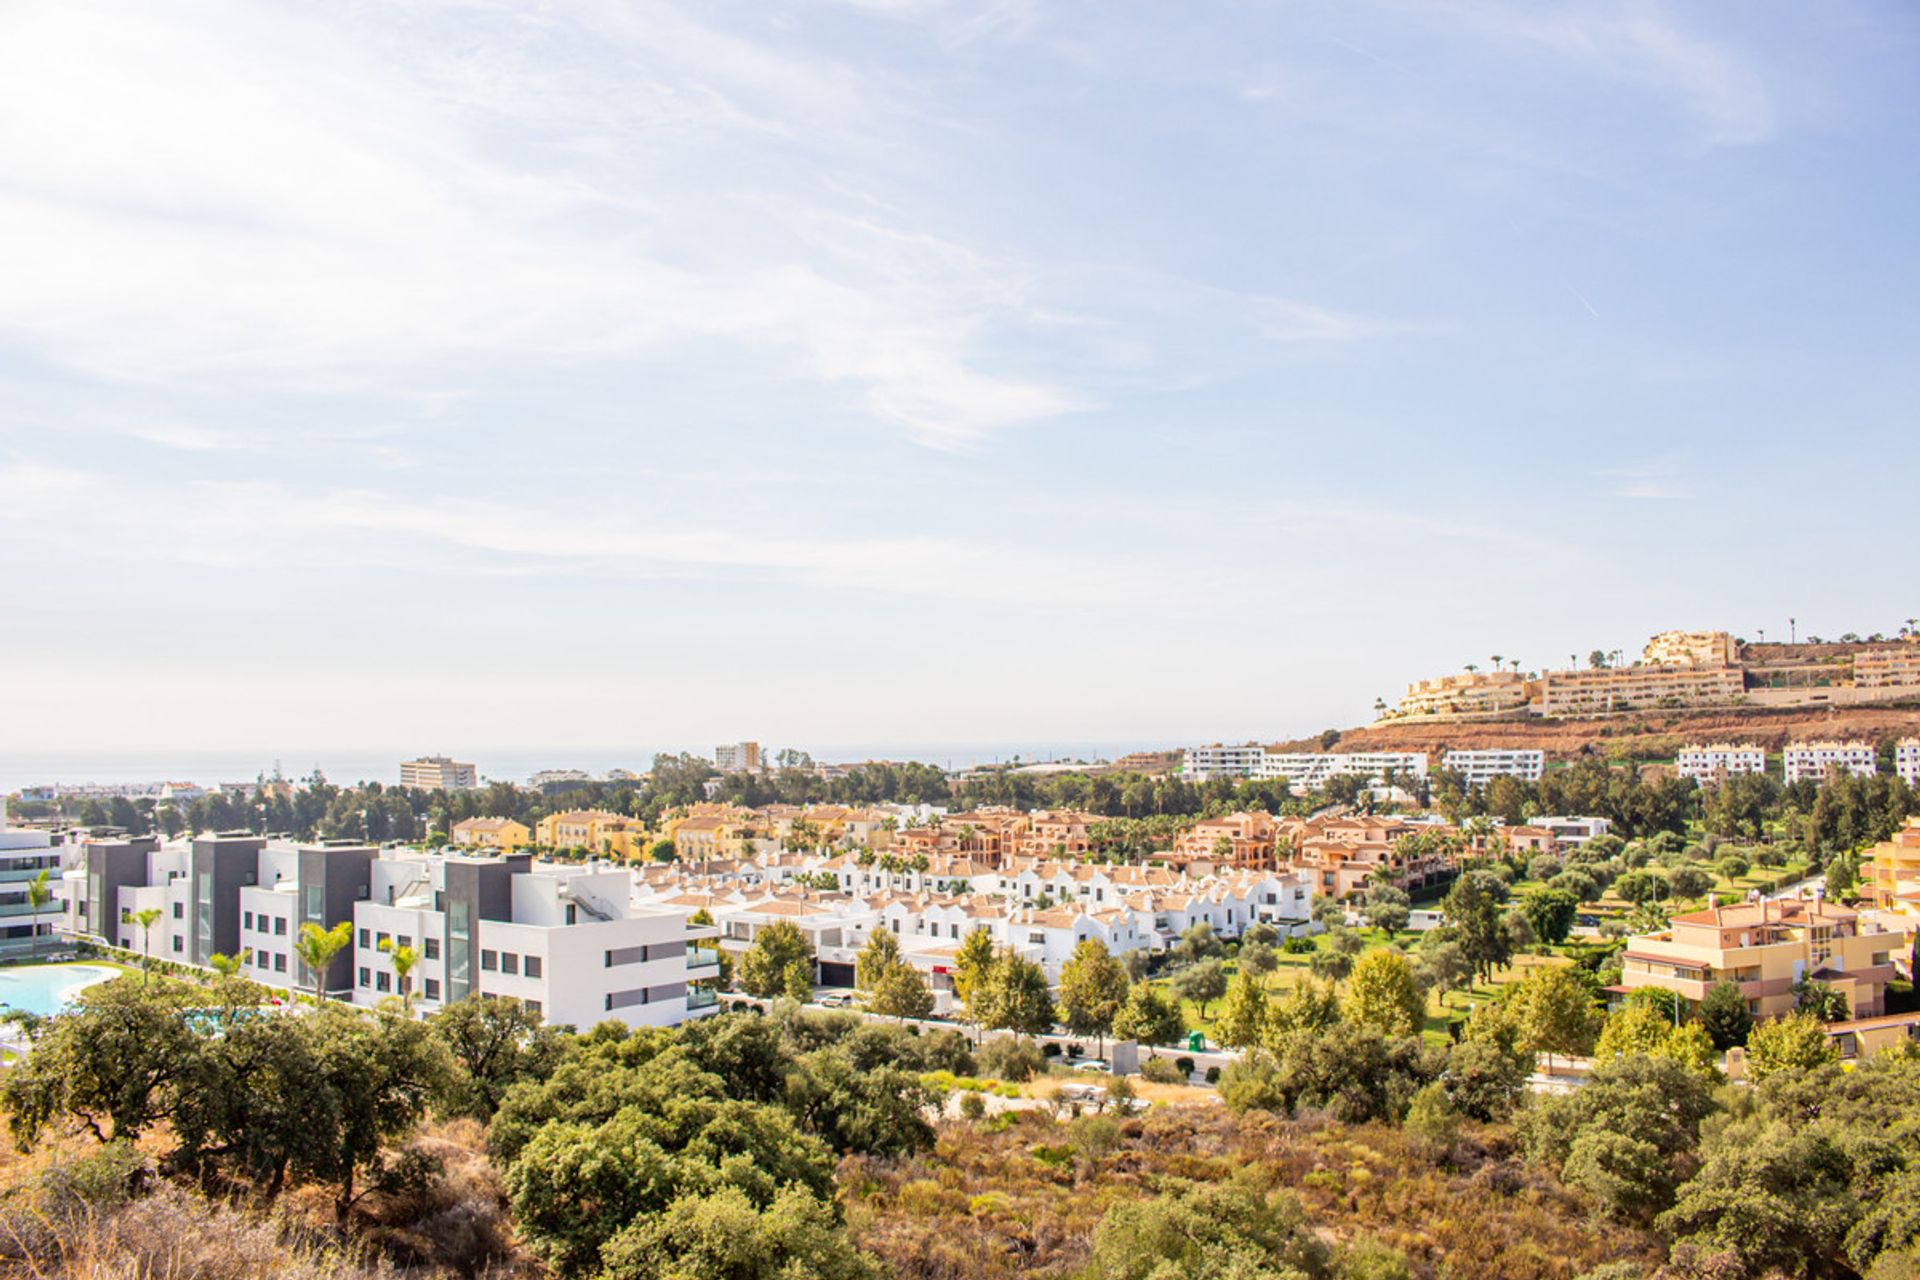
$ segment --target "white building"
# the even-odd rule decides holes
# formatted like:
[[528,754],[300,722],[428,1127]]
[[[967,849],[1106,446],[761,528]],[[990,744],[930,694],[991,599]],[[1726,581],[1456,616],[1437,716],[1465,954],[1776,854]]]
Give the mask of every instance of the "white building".
[[1255,776],[1266,754],[1264,748],[1256,744],[1227,745],[1216,743],[1211,745],[1189,748],[1184,751],[1182,774],[1187,782],[1203,783],[1217,777],[1244,778]]
[[1321,790],[1331,778],[1339,776],[1359,776],[1376,788],[1385,784],[1388,773],[1425,779],[1429,772],[1428,756],[1423,752],[1287,753],[1265,752],[1254,777],[1265,779],[1285,779],[1293,791]]
[[1743,773],[1761,774],[1766,772],[1765,751],[1760,747],[1744,744],[1689,745],[1676,754],[1675,771],[1677,776],[1702,782],[1711,781],[1717,777]]
[[1461,774],[1467,786],[1484,786],[1496,776],[1509,776],[1528,781],[1537,781],[1544,775],[1545,753],[1539,749],[1503,748],[1448,750],[1442,758],[1442,768]]
[[1548,816],[1529,819],[1526,825],[1548,831],[1559,846],[1575,846],[1583,844],[1597,836],[1609,834],[1610,820],[1600,817],[1576,816]]
[[392,951],[411,947],[418,958],[407,979],[415,1007],[425,1013],[474,993],[517,998],[551,1023],[586,1028],[610,1018],[632,1025],[671,1026],[716,1008],[713,990],[692,983],[718,976],[717,949],[693,945],[717,937],[717,929],[688,925],[688,910],[633,903],[633,874],[623,866],[538,863],[529,856],[479,857],[404,852],[382,855],[371,866],[370,897],[354,906],[353,1001],[369,1007],[401,992]]
[[1896,744],[1894,756],[1896,773],[1911,787],[1920,788],[1920,738],[1906,738]]
[[551,769],[535,772],[529,779],[529,786],[538,789],[553,785],[591,783],[594,777],[587,771],[575,769]]
[[[46,832],[10,830],[7,825],[4,802],[0,802],[0,953],[8,954],[33,948],[38,937],[43,943],[62,925],[64,913],[61,856]],[[29,888],[44,871],[47,875],[48,901],[37,906],[30,900]]]
[[750,772],[757,771],[763,767],[760,745],[754,740],[718,745],[714,751],[715,765],[722,773]]
[[478,786],[477,768],[473,763],[458,762],[444,756],[426,756],[402,762],[400,766],[400,784],[403,788],[427,790],[448,790],[471,789]]
[[1878,773],[1877,754],[1872,744],[1856,740],[1845,742],[1790,743],[1783,752],[1786,783],[1790,785],[1802,780],[1823,781],[1831,769],[1837,768],[1858,777],[1871,777]]

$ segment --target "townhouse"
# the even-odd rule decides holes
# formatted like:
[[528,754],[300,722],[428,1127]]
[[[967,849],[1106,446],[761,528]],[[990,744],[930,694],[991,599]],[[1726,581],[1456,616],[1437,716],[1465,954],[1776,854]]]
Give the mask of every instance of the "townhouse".
[[1709,745],[1690,745],[1677,752],[1674,770],[1677,777],[1706,782],[1737,774],[1762,774],[1766,772],[1766,758],[1763,748],[1745,744],[1718,743]]
[[1528,781],[1538,781],[1545,773],[1545,751],[1538,749],[1516,748],[1450,749],[1442,755],[1442,768],[1460,774],[1466,786],[1484,786],[1498,776],[1509,776]]
[[538,822],[536,829],[538,844],[547,849],[583,849],[592,854],[634,861],[644,858],[648,850],[649,837],[644,825],[636,818],[603,810],[568,810],[549,815]]
[[533,832],[525,825],[509,818],[493,817],[479,817],[465,820],[453,825],[451,832],[451,843],[457,847],[509,853],[532,842]]
[[1720,981],[1736,983],[1755,1017],[1775,1017],[1792,1011],[1796,1003],[1796,985],[1806,980],[1828,983],[1845,997],[1853,1019],[1878,1017],[1884,1013],[1886,983],[1894,977],[1893,952],[1902,944],[1901,936],[1868,921],[1853,909],[1816,899],[1786,899],[1717,906],[1671,919],[1668,929],[1628,939],[1618,995],[1649,987],[1667,990],[1695,1005]]
[[1795,742],[1787,745],[1783,752],[1784,777],[1787,784],[1791,785],[1804,780],[1818,782],[1824,781],[1831,771],[1837,770],[1859,777],[1870,777],[1878,774],[1878,758],[1873,744],[1858,740],[1845,741]]
[[1202,820],[1175,837],[1167,860],[1177,865],[1203,863],[1213,868],[1270,868],[1275,865],[1279,828],[1273,816],[1264,812],[1241,812]]

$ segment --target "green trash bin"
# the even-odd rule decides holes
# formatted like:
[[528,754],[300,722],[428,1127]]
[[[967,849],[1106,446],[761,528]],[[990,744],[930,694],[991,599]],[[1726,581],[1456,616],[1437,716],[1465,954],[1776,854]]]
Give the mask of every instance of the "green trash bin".
[[1196,1030],[1189,1033],[1187,1047],[1190,1052],[1205,1052],[1205,1038],[1202,1032]]

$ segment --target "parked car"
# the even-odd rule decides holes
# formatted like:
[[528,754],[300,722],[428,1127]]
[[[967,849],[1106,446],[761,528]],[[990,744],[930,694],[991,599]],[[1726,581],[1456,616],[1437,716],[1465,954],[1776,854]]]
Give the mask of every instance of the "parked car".
[[854,1004],[854,998],[848,993],[833,993],[820,997],[818,1003],[825,1007],[832,1008],[851,1008]]

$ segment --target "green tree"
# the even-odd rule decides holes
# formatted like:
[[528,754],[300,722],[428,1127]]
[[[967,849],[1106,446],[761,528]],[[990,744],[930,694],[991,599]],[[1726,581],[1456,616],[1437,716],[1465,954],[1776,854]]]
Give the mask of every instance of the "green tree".
[[420,958],[420,951],[414,946],[397,944],[390,938],[379,943],[379,950],[388,955],[393,968],[403,1010],[410,1017],[412,1008],[412,992],[410,976]]
[[1348,982],[1342,1009],[1345,1019],[1358,1026],[1371,1028],[1391,1038],[1416,1034],[1424,1024],[1426,1002],[1410,964],[1397,952],[1383,949],[1366,953],[1356,964]]
[[1570,933],[1578,912],[1578,898],[1562,889],[1537,888],[1523,895],[1519,908],[1531,927],[1536,938],[1542,943],[1553,944],[1563,943]]
[[136,924],[142,931],[142,960],[143,982],[151,980],[151,930],[163,915],[159,908],[146,908],[138,911],[123,910],[122,917],[124,922]]
[[104,1143],[137,1138],[156,1122],[172,1116],[178,1089],[190,1073],[200,1045],[178,1010],[188,997],[169,984],[158,990],[122,979],[94,985],[83,990],[72,1013],[46,1022],[30,1053],[0,1076],[0,1107],[6,1111],[15,1143],[24,1151],[52,1126],[69,1119]]
[[831,1204],[799,1187],[791,1186],[779,1191],[763,1211],[739,1188],[727,1187],[707,1195],[684,1195],[672,1201],[661,1213],[637,1219],[610,1238],[601,1250],[601,1280],[816,1280],[879,1280],[885,1274],[880,1264],[862,1251],[840,1228]]
[[1058,999],[1059,1013],[1068,1031],[1077,1036],[1096,1036],[1100,1053],[1104,1057],[1104,1037],[1111,1032],[1115,1018],[1129,991],[1130,984],[1124,967],[1099,940],[1091,938],[1081,941],[1061,971]]
[[901,963],[901,954],[897,938],[891,929],[881,925],[872,931],[867,941],[855,957],[856,988],[862,991],[870,991],[876,987],[889,970]]
[[917,1019],[929,1017],[934,1011],[935,999],[924,978],[909,964],[899,961],[881,975],[866,1001],[866,1009],[875,1015]]
[[1547,1055],[1549,1072],[1556,1054],[1577,1055],[1588,1053],[1595,1044],[1600,1018],[1592,991],[1571,966],[1558,966],[1538,969],[1514,988],[1512,999],[1521,1034],[1522,1048]]
[[1150,1046],[1168,1045],[1178,1041],[1187,1031],[1178,1004],[1149,983],[1142,982],[1134,985],[1116,1015],[1112,1034]]
[[1795,985],[1794,990],[1797,1010],[1812,1015],[1824,1022],[1844,1021],[1853,1015],[1847,995],[1828,983],[1807,979]]
[[1107,1280],[1303,1280],[1328,1273],[1328,1250],[1315,1233],[1297,1200],[1283,1191],[1269,1196],[1240,1182],[1181,1185],[1150,1199],[1119,1199],[1107,1209],[1095,1230],[1088,1274]]
[[1494,972],[1510,960],[1512,952],[1511,938],[1503,922],[1504,887],[1487,872],[1471,871],[1461,875],[1443,902],[1443,913],[1453,934],[1474,974],[1483,981],[1490,981]]
[[1052,1031],[1055,1023],[1055,1010],[1045,974],[1038,964],[1022,958],[1009,947],[997,955],[984,980],[984,1002],[988,1011],[985,1025],[991,1029],[1006,1029],[1020,1034],[1037,1035]]
[[1224,968],[1218,960],[1209,959],[1190,965],[1179,972],[1173,980],[1174,991],[1184,1000],[1191,1001],[1199,1007],[1202,1019],[1206,1018],[1208,1004],[1226,994],[1227,980]]
[[1756,1085],[1779,1073],[1813,1069],[1839,1060],[1839,1051],[1820,1019],[1811,1013],[1797,1012],[1783,1017],[1761,1022],[1753,1026],[1747,1040],[1746,1072]]
[[1273,1007],[1268,1015],[1266,1043],[1278,1053],[1281,1040],[1293,1032],[1312,1032],[1331,1025],[1340,1019],[1340,1000],[1335,988],[1305,978]]
[[1222,957],[1225,951],[1224,944],[1208,921],[1199,921],[1192,925],[1183,933],[1180,941],[1175,948],[1175,956],[1182,961],[1191,964]]
[[813,949],[805,935],[790,921],[777,921],[761,928],[755,936],[753,943],[742,956],[736,971],[736,981],[742,991],[759,998],[771,998],[789,993],[789,970],[798,971],[807,983],[806,996],[810,996]]
[[525,1004],[513,998],[474,994],[446,1006],[430,1019],[430,1027],[449,1053],[454,1067],[443,1082],[439,1106],[448,1113],[489,1121],[513,1085],[547,1078],[566,1054],[568,1041]]
[[316,1006],[324,1001],[325,993],[326,971],[336,956],[351,944],[353,929],[352,921],[342,921],[330,929],[324,929],[311,921],[303,924],[299,938],[293,944],[293,952],[311,978]]
[[1263,1043],[1267,1030],[1271,1003],[1259,979],[1251,972],[1244,970],[1237,975],[1227,992],[1221,1015],[1213,1029],[1215,1040],[1229,1048],[1250,1049]]
[[26,895],[34,920],[30,923],[32,957],[37,959],[39,951],[40,929],[37,916],[52,899],[52,891],[49,885],[50,869],[44,868],[26,885]]
[[987,1016],[990,1010],[992,991],[987,979],[994,961],[995,951],[991,935],[986,929],[977,929],[968,934],[956,952],[952,976],[955,995],[969,1022],[974,1026],[977,1040],[979,1031],[987,1026]]
[[1714,1047],[1722,1051],[1744,1044],[1753,1025],[1753,1018],[1744,995],[1735,983],[1723,981],[1710,986],[1697,1007],[1695,1017],[1711,1038]]
[[1413,1095],[1404,1121],[1407,1132],[1430,1153],[1443,1152],[1452,1146],[1457,1136],[1461,1117],[1451,1100],[1444,1084],[1437,1080],[1427,1084]]
[[[1848,1158],[1823,1130],[1778,1121],[1755,1121],[1729,1127],[1713,1145],[1697,1175],[1681,1188],[1673,1208],[1660,1216],[1659,1228],[1675,1240],[1737,1255],[1746,1275],[1834,1276],[1854,1274],[1841,1249],[1846,1230],[1859,1209],[1850,1188]],[[1755,1028],[1756,1037],[1770,1024]]]
[[1410,901],[1407,894],[1396,886],[1380,885],[1368,889],[1363,915],[1371,926],[1384,930],[1391,935],[1406,927],[1410,917]]

